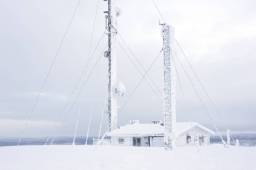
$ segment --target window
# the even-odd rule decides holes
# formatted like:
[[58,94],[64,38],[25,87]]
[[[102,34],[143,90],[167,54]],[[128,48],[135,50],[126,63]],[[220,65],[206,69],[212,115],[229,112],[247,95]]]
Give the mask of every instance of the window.
[[194,137],[194,144],[198,145],[199,143],[199,137],[200,136],[196,135]]
[[192,136],[188,135],[186,137],[186,143],[189,144],[191,143],[191,137]]
[[119,138],[118,140],[119,144],[123,144],[124,142],[124,138]]
[[112,138],[109,136],[105,136],[104,139],[110,140]]
[[199,143],[200,145],[204,144],[205,140],[204,141],[204,136],[199,136]]

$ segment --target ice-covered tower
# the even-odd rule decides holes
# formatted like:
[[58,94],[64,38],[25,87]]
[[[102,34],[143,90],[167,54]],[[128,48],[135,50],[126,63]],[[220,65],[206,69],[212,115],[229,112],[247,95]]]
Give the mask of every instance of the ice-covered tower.
[[116,59],[115,49],[116,49],[117,28],[117,23],[116,18],[119,14],[119,11],[116,10],[112,11],[112,7],[115,7],[113,1],[114,0],[104,0],[107,1],[108,6],[108,10],[104,12],[107,15],[105,16],[106,22],[106,28],[107,34],[108,48],[106,52],[105,51],[105,56],[108,60],[108,99],[107,104],[108,124],[108,131],[111,131],[117,128],[118,124],[117,125],[118,116],[118,112],[117,97],[118,93],[117,80]]
[[164,126],[165,132],[164,139],[164,143],[166,148],[174,149],[175,145],[175,137],[176,115],[176,108],[175,87],[175,74],[173,58],[173,49],[174,29],[168,25],[166,24],[161,24],[162,26],[163,48],[163,55],[164,75],[163,96],[163,104]]

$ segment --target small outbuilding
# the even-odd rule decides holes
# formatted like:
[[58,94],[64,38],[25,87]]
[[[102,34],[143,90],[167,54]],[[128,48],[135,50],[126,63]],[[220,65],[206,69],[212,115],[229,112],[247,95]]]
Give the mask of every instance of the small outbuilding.
[[[132,146],[160,146],[164,146],[164,125],[157,121],[155,121],[152,123],[140,123],[137,121],[133,121],[128,124],[105,134],[104,143],[105,143],[111,140],[111,144],[115,145]],[[176,146],[195,145],[208,145],[210,142],[210,138],[214,133],[213,131],[198,123],[194,122],[177,122],[175,130],[176,136]]]

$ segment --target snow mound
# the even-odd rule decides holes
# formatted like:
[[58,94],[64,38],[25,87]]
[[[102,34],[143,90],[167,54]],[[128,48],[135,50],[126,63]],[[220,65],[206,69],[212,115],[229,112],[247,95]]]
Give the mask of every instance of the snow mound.
[[176,170],[251,170],[255,169],[256,147],[230,147],[226,148],[221,145],[213,145],[202,147],[179,147],[173,151],[167,151],[163,148],[124,147],[110,146],[86,146],[49,145],[45,146],[26,146],[4,147],[0,147],[0,169],[3,170],[171,170],[169,169]]

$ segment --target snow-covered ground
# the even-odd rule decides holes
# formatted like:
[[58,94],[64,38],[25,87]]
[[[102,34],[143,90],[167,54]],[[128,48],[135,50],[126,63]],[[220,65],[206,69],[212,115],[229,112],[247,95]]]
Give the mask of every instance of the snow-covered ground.
[[0,147],[0,170],[256,170],[256,147],[232,147],[226,148],[221,145],[214,145],[203,147],[179,147],[172,151],[167,151],[162,148],[121,147],[109,146],[85,146],[55,145],[47,145],[43,146],[24,146]]

